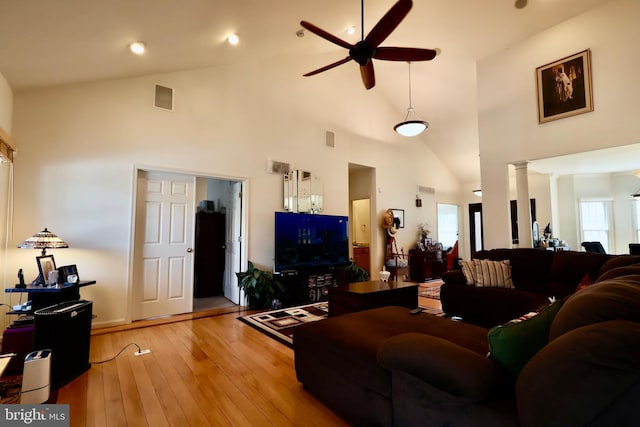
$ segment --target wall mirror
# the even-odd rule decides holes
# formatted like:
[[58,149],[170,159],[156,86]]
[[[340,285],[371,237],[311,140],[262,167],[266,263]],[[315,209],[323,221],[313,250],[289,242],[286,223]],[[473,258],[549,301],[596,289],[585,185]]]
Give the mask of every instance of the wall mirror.
[[322,181],[309,171],[293,170],[284,175],[283,185],[284,201],[284,209],[289,212],[312,213],[320,213],[323,209],[323,186]]

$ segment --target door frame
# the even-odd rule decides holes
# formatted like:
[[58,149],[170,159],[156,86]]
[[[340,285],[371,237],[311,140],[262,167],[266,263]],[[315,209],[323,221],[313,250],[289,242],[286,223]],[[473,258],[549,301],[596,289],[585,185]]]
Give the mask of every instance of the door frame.
[[[479,226],[480,230],[480,250],[484,249],[484,244],[482,203],[473,203],[468,205],[469,215],[469,229],[470,252],[471,258],[474,258],[476,252],[475,248],[477,243],[476,240],[476,227]],[[475,216],[476,212],[480,214],[479,224],[475,224]]]
[[[131,180],[132,190],[129,242],[129,246],[127,283],[127,305],[125,323],[131,323],[133,318],[134,290],[134,273],[136,258],[135,246],[137,205],[138,187],[138,178],[141,172],[157,172],[192,176],[194,178],[207,178],[242,182],[241,209],[241,218],[240,235],[237,236],[240,242],[240,271],[247,268],[247,232],[249,189],[249,178],[245,177],[232,176],[191,170],[169,168],[152,165],[138,164],[134,164],[133,167]],[[195,236],[195,220],[191,232]],[[244,294],[240,293],[241,301]],[[193,203],[197,205],[197,200]],[[196,206],[193,207],[195,212]]]

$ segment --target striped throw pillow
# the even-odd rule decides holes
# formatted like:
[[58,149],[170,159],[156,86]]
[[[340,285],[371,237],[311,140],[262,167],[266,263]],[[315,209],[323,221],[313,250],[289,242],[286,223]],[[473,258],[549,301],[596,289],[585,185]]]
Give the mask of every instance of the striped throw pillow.
[[476,278],[475,277],[475,265],[473,260],[462,260],[458,263],[460,263],[462,270],[466,280],[466,285],[475,285]]
[[475,285],[478,287],[489,287],[510,288],[514,288],[511,272],[511,268],[509,260],[498,261],[482,260],[478,260],[474,260],[475,270]]

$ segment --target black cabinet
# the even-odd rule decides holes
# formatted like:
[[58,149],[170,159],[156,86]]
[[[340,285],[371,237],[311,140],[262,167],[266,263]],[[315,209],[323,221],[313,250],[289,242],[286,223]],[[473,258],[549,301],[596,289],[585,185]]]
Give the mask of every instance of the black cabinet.
[[223,295],[223,288],[225,267],[226,235],[226,223],[225,214],[214,212],[201,211],[196,214],[194,258],[194,297],[198,298]]

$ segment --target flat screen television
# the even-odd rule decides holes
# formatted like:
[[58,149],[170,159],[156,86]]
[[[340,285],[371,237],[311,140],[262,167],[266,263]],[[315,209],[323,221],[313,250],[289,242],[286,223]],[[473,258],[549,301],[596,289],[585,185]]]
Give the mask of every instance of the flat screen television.
[[320,269],[344,266],[350,264],[349,253],[348,216],[341,216],[280,212],[275,212],[275,271],[278,272]]

